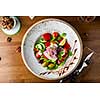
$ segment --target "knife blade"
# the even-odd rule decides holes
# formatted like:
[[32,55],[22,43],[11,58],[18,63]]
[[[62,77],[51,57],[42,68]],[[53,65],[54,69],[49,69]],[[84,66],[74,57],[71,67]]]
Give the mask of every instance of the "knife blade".
[[59,83],[61,83],[69,79],[71,81],[69,82],[74,82],[75,81],[77,76],[82,72],[82,70],[90,64],[90,60],[92,56],[94,53],[95,52],[91,52],[91,53],[87,55],[83,61],[82,61],[80,65],[79,63],[79,67],[81,67],[77,69],[70,75],[68,76],[70,77],[66,77],[60,80]]

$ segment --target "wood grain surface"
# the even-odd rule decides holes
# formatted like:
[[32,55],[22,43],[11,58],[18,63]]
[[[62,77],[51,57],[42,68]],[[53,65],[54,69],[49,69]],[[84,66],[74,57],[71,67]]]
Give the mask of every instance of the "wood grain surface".
[[11,42],[7,42],[7,38],[10,36],[5,35],[0,29],[0,82],[4,83],[15,82],[13,83],[19,82],[23,83],[24,82],[30,82],[35,83],[40,82],[38,83],[51,82],[59,82],[57,81],[49,81],[40,79],[33,75],[25,66],[22,60],[21,54],[20,52],[16,52],[18,51],[17,48],[20,47],[22,39],[25,33],[30,26],[40,20],[47,18],[56,18],[61,19],[69,23],[76,28],[76,29],[79,33],[82,39],[84,47],[88,47],[95,51],[95,53],[91,60],[93,60],[92,61],[88,68],[83,71],[77,79],[77,82],[100,82],[100,17],[96,17],[96,18],[93,22],[89,23],[82,22],[79,17],[75,16],[77,17],[59,16],[37,16],[32,20],[27,16],[20,16],[19,18],[21,22],[22,25],[21,30],[17,35],[10,37],[12,38]]

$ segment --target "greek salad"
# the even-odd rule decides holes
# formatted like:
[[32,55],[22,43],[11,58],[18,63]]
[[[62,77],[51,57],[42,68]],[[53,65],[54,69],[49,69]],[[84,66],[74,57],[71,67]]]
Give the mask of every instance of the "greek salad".
[[55,32],[51,33],[45,33],[40,36],[35,43],[34,48],[34,52],[37,59],[39,63],[41,63],[43,67],[47,68],[49,70],[53,70],[58,68],[64,65],[66,61],[69,56],[72,56],[71,48],[69,42],[68,44],[66,33],[59,34],[58,32]]

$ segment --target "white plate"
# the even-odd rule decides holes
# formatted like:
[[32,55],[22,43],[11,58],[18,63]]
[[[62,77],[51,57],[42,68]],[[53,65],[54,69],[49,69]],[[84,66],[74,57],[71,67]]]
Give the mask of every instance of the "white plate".
[[[22,50],[22,52],[21,50],[23,60],[28,69],[34,74],[40,78],[50,80],[55,80],[60,79],[68,75],[75,70],[79,63],[81,59],[83,50],[83,47],[81,39],[77,31],[69,24],[68,23],[58,19],[54,19],[50,18],[51,19],[45,19],[41,21],[38,22],[30,27],[26,33],[22,41],[22,46],[21,44]],[[66,61],[65,65],[55,70],[47,70],[46,68],[42,67],[40,63],[39,64],[34,54],[33,47],[34,49],[34,45],[36,41],[40,35],[47,32],[51,33],[53,32],[56,31],[60,33],[67,33],[67,39],[69,44],[70,44],[72,52],[73,52],[73,56],[69,57]],[[74,59],[75,58],[77,59]]]

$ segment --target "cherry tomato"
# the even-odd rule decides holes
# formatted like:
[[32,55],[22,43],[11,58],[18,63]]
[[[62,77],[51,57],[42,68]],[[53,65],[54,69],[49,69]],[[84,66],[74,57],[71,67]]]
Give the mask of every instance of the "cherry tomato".
[[50,42],[46,42],[45,45],[46,47],[50,46]]
[[59,33],[57,32],[53,32],[53,35],[55,38],[58,37]]
[[44,40],[47,41],[49,41],[51,38],[51,34],[50,33],[46,33],[42,35]]
[[36,56],[36,58],[40,59],[39,58],[41,57],[37,51]]
[[68,50],[69,48],[70,50],[70,45],[66,42],[64,46],[64,48]]

